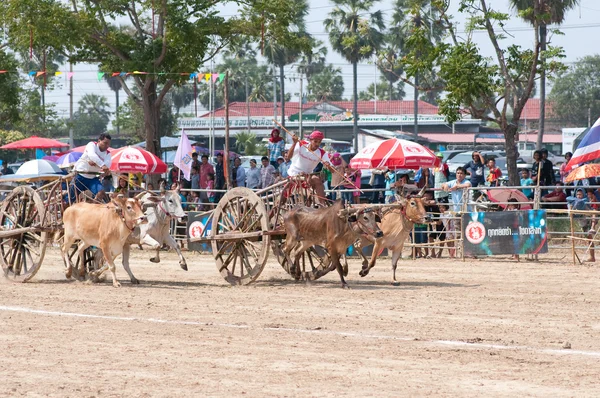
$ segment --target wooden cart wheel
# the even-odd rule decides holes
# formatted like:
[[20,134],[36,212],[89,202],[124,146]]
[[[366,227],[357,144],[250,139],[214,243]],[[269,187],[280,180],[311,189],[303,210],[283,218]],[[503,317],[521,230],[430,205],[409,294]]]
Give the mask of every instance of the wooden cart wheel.
[[33,228],[32,230],[8,237],[0,238],[0,260],[5,276],[10,280],[16,282],[27,282],[36,274],[40,267],[44,257],[47,243],[47,232],[34,228],[44,226],[42,224],[45,212],[44,204],[38,193],[33,189],[27,186],[19,186],[12,191],[1,204],[0,211],[0,226],[2,231],[24,228]]
[[[315,280],[326,274],[329,266],[331,262],[331,258],[325,248],[321,246],[313,246],[300,256],[298,268],[291,263],[284,254],[283,249],[285,242],[285,238],[281,239],[274,239],[271,244],[272,250],[283,269],[296,280]],[[297,205],[301,205],[310,206],[312,202],[309,189],[296,186],[294,189],[288,189],[286,199],[281,196],[277,198],[272,218],[273,230],[283,230],[283,216],[292,208]]]
[[238,187],[229,191],[222,197],[213,213],[211,224],[212,252],[215,258],[217,268],[226,281],[233,285],[246,285],[256,280],[264,268],[269,253],[270,235],[264,233],[269,231],[268,215],[263,200],[249,188]]
[[[95,255],[98,249],[96,248],[89,247],[84,250],[84,257],[85,271],[88,276],[90,272],[98,270],[103,264],[96,264],[95,259]],[[70,260],[74,264],[75,270],[78,270],[79,264],[79,258],[78,253],[77,244],[74,244],[69,250],[68,255]]]

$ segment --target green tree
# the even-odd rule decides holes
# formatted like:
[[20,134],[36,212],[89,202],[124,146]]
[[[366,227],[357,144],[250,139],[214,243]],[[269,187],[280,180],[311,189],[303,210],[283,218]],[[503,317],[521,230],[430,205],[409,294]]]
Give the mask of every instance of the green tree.
[[[17,141],[21,140],[26,138],[25,134],[19,131],[15,130],[6,130],[0,129],[0,146],[1,146]],[[13,162],[17,160],[19,155],[19,151],[11,150],[0,150],[0,158],[5,162]]]
[[[285,75],[284,70],[285,66],[296,61],[301,53],[301,49],[295,47],[291,47],[284,41],[279,40],[275,38],[266,41],[264,49],[265,56],[273,65],[279,69],[279,78],[280,92],[279,96],[281,103],[281,123],[285,128]],[[305,40],[307,45],[311,45],[311,40],[305,28],[304,20],[308,12],[308,4],[307,0],[291,0],[290,2],[293,6],[295,13],[292,26],[293,32],[299,40]]]
[[191,84],[187,83],[185,84],[176,85],[170,92],[169,95],[171,102],[175,108],[176,111],[176,115],[179,115],[181,108],[187,107],[189,105],[194,101],[194,84],[198,83],[193,83]]
[[588,126],[595,120],[588,120],[588,114],[595,118],[600,114],[600,55],[594,55],[592,56],[587,56],[577,61],[569,71],[564,73],[556,78],[551,92],[549,98],[553,105],[552,109],[555,117],[563,122],[573,126]]
[[87,94],[82,97],[78,103],[78,109],[73,116],[73,124],[74,136],[81,138],[85,138],[94,137],[103,132],[106,132],[111,113],[108,110],[109,105],[106,97],[93,94]]
[[248,131],[244,131],[235,135],[236,143],[236,149],[240,152],[248,156],[257,155],[261,155],[265,153],[265,148],[260,146],[260,142],[254,133]]
[[[145,123],[143,110],[129,97],[120,108],[120,127],[122,136],[127,137],[130,144],[145,140]],[[173,107],[168,98],[166,98],[161,107],[160,129],[162,136],[169,136],[175,133],[177,126],[177,118],[173,111]]]
[[[0,76],[0,129],[10,129],[20,119],[19,110],[21,102],[21,86],[18,73],[2,73]],[[0,64],[4,70],[8,70],[13,71],[17,70],[18,63],[13,54],[4,51],[0,48]]]
[[[311,80],[314,75],[320,73],[325,68],[326,64],[327,48],[322,41],[311,37],[311,42],[310,49],[301,54],[299,63],[297,69],[299,73],[306,77],[307,83],[310,85]],[[308,94],[310,95],[310,90]]]
[[78,105],[79,105],[78,112],[81,114],[87,114],[89,115],[96,114],[104,118],[108,121],[110,117],[111,113],[107,108],[109,108],[109,104],[106,97],[93,94],[86,94],[79,100]]
[[538,133],[536,146],[537,150],[542,148],[545,120],[546,84],[546,70],[545,61],[547,45],[547,25],[552,24],[563,24],[566,12],[578,5],[580,0],[510,0],[511,6],[515,9],[519,11],[520,16],[539,30],[540,53],[540,115]]
[[[405,69],[408,76],[412,76],[439,68],[439,76],[445,83],[446,96],[439,101],[439,112],[446,116],[449,123],[457,121],[465,111],[474,118],[497,124],[504,132],[509,177],[511,185],[520,185],[516,165],[516,141],[520,116],[533,88],[539,72],[540,52],[539,37],[536,33],[543,13],[537,6],[534,10],[534,29],[531,49],[514,45],[500,46],[505,33],[495,32],[495,27],[502,26],[510,19],[510,15],[491,8],[488,0],[460,0],[459,11],[467,15],[466,35],[459,38],[454,26],[446,12],[447,2],[441,1],[434,3],[440,13],[440,20],[448,31],[451,42],[432,43],[429,39],[429,28],[416,25],[407,40],[406,44],[409,51],[403,59]],[[473,29],[484,29],[495,54],[494,60],[481,55],[479,48],[472,40]],[[565,67],[557,59],[562,56],[562,49],[549,46],[546,52],[547,72],[554,75]],[[422,13],[422,9],[416,8],[411,11],[415,15]]]
[[[163,103],[167,94],[176,82],[181,72],[196,71],[223,48],[236,35],[258,37],[265,31],[267,39],[276,39],[294,48],[298,42],[287,29],[296,11],[291,3],[285,0],[258,0],[250,2],[235,0],[229,3],[239,7],[242,13],[226,19],[219,11],[220,2],[204,0],[178,0],[144,1],[117,0],[103,1],[73,0],[69,3],[59,0],[3,0],[0,4],[0,25],[5,27],[11,47],[20,51],[29,47],[32,28],[35,46],[52,49],[69,57],[69,61],[98,63],[101,70],[107,73],[118,71],[136,72],[127,81],[120,77],[124,90],[137,106],[143,110],[147,150],[157,154],[160,146],[160,121]],[[133,94],[132,85],[139,89],[139,97]],[[130,25],[122,25],[125,20],[129,21]],[[151,15],[155,19],[150,23]]]
[[[365,90],[359,93],[359,101],[370,101],[375,99],[380,100],[402,100],[406,94],[404,90],[404,81],[399,81],[396,85],[392,84],[390,87],[389,80],[384,76],[380,76],[380,82],[378,82],[375,91],[375,83],[371,83]],[[392,91],[390,94],[390,88]]]
[[335,7],[324,22],[333,49],[344,57],[353,66],[353,132],[354,150],[358,153],[358,124],[357,103],[358,99],[357,84],[357,64],[362,60],[370,58],[381,45],[384,37],[381,31],[384,27],[381,11],[369,12],[377,0],[332,0]]
[[329,64],[320,72],[314,75],[310,82],[308,84],[308,100],[320,102],[323,101],[341,101],[344,91],[344,81],[341,72],[341,68],[336,68],[331,64]]

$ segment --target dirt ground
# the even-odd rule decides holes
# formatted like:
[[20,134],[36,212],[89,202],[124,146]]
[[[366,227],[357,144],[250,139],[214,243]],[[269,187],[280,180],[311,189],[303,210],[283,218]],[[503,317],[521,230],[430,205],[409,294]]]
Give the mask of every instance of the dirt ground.
[[542,263],[516,263],[504,258],[469,260],[402,260],[399,266],[400,285],[391,286],[390,259],[383,259],[367,278],[359,278],[360,263],[350,261],[349,290],[340,289],[337,274],[331,273],[310,287],[291,281],[278,264],[270,260],[256,285],[232,288],[220,277],[210,256],[186,253],[190,271],[180,270],[176,255],[165,252],[161,265],[148,262],[149,252],[133,251],[132,269],[143,284],[131,285],[122,267],[117,270],[123,286],[116,290],[109,282],[93,285],[64,279],[62,263],[55,248],[50,250],[40,272],[30,284],[0,283],[0,396],[73,396],[80,397],[129,396],[359,396],[545,396],[600,396],[600,273],[598,267],[571,266],[568,257],[547,258]]

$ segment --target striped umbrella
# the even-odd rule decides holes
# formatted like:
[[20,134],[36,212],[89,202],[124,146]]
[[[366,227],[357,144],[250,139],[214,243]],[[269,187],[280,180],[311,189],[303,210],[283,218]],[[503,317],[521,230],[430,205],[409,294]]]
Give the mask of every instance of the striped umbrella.
[[64,168],[69,167],[75,164],[80,157],[82,156],[82,152],[71,152],[61,156],[56,162],[57,164],[60,168]]
[[114,150],[111,154],[112,161],[110,169],[112,171],[127,173],[160,174],[167,172],[167,165],[159,158],[155,155],[139,147],[133,146],[129,146]]
[[370,169],[382,167],[386,167],[390,169],[397,169],[401,168],[416,169],[423,167],[436,167],[440,165],[440,161],[431,150],[417,143],[401,139],[393,138],[387,140],[374,143],[365,147],[354,156],[350,162],[350,167],[356,169]]

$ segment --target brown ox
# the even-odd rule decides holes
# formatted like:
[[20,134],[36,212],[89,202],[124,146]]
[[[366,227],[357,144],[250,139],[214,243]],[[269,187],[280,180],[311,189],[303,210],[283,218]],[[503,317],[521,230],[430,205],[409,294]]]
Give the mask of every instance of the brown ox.
[[[64,231],[64,242],[62,248],[62,253],[65,264],[67,278],[71,277],[73,265],[69,259],[68,250],[76,240],[80,240],[78,248],[79,259],[84,259],[84,250],[91,246],[95,246],[102,250],[113,279],[113,286],[120,288],[120,284],[116,278],[114,259],[121,254],[125,243],[135,227],[148,221],[137,198],[127,199],[120,194],[118,198],[113,198],[110,204],[77,203],[66,209],[63,215]],[[80,260],[79,277],[83,276],[85,272],[84,262]],[[93,275],[98,278],[106,269],[106,265]]]
[[397,196],[398,202],[383,211],[380,226],[383,233],[383,237],[376,239],[372,239],[367,236],[363,236],[361,240],[361,246],[368,246],[374,242],[374,245],[370,262],[367,264],[363,261],[363,266],[359,274],[363,277],[369,274],[370,269],[374,267],[379,253],[385,248],[392,250],[393,281],[396,281],[396,273],[397,263],[402,253],[405,242],[412,230],[415,223],[425,223],[429,222],[430,217],[425,210],[422,198],[423,190],[419,195],[406,198],[402,196]]
[[284,250],[288,259],[294,259],[293,263],[298,267],[300,255],[313,245],[319,245],[326,248],[332,260],[331,264],[327,272],[337,269],[342,283],[342,287],[347,288],[343,270],[339,258],[345,253],[346,249],[362,235],[367,235],[373,239],[379,238],[384,235],[376,223],[381,219],[371,208],[353,208],[345,209],[342,201],[338,200],[330,207],[325,207],[316,209],[303,206],[296,206],[284,216],[284,224],[287,236]]

